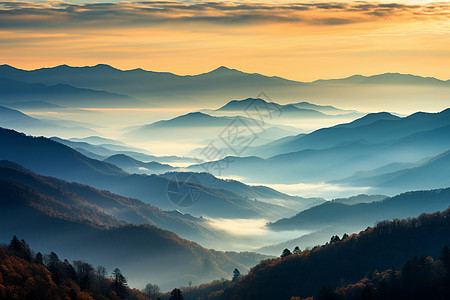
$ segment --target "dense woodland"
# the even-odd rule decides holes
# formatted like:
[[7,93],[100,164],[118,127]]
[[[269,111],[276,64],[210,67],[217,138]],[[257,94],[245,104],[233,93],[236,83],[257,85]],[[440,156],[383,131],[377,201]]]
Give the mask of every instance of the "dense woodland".
[[103,266],[95,268],[87,262],[61,260],[54,252],[44,255],[32,252],[26,242],[14,236],[9,244],[0,248],[0,299],[151,299],[238,299],[314,299],[319,300],[388,299],[450,299],[450,249],[446,246],[450,244],[450,208],[445,211],[432,214],[424,214],[416,218],[405,220],[384,221],[357,234],[331,237],[330,242],[309,250],[302,250],[298,247],[292,250],[285,249],[278,258],[264,260],[250,271],[248,275],[242,276],[236,268],[232,274],[232,280],[218,280],[204,285],[176,288],[165,294],[161,294],[158,286],[150,284],[142,291],[130,288],[120,270],[116,268],[109,274]]
[[[249,274],[241,277],[235,281],[215,282],[186,290],[184,299],[305,299],[313,297],[317,299],[449,299],[449,251],[446,245],[450,245],[450,208],[445,211],[432,214],[424,214],[417,218],[380,222],[374,227],[353,235],[333,236],[329,243],[306,250],[296,249],[283,251],[279,258],[265,260],[250,270]],[[381,272],[376,270],[386,270]]]
[[84,261],[75,261],[71,263],[66,260],[61,260],[55,252],[43,255],[39,252],[35,254],[30,249],[26,242],[14,236],[9,245],[0,248],[0,300],[57,300],[61,299],[74,300],[90,300],[94,299],[103,300],[112,300],[127,299],[146,300],[155,299],[159,293],[158,287],[150,284],[143,291],[129,288],[125,277],[117,267],[109,276],[105,267],[100,266],[96,268]]
[[[378,299],[382,300],[407,299],[450,299],[450,248],[444,247],[438,260],[428,257],[414,257],[406,262],[400,269],[388,269],[382,272],[376,270],[370,273],[360,281],[335,289],[326,286],[322,287],[317,296],[316,300],[373,300]],[[301,298],[292,296],[291,300],[297,300]]]

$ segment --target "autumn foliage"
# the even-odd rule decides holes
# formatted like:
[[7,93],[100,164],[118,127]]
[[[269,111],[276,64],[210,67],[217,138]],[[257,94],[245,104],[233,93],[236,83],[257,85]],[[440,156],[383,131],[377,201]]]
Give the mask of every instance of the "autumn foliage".
[[[67,260],[61,261],[54,252],[44,256],[39,253],[33,254],[24,240],[19,241],[15,236],[8,247],[0,247],[0,299],[5,300],[100,300],[114,300],[127,299],[146,300],[151,299],[144,293],[138,290],[128,288],[125,278],[118,269],[114,270],[116,277],[107,277],[105,268],[99,267],[95,270],[90,264],[80,261],[76,261],[71,264]],[[120,277],[120,283],[115,279]]]

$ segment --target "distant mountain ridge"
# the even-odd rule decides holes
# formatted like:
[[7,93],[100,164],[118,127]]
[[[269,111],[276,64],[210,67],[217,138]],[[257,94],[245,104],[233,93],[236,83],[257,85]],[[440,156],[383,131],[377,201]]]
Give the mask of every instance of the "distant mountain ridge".
[[425,191],[412,191],[378,201],[369,203],[347,204],[334,201],[327,202],[301,212],[294,216],[289,218],[282,219],[268,225],[271,228],[275,230],[292,230],[313,229],[318,230],[330,226],[369,226],[382,219],[391,219],[412,217],[424,213],[430,213],[447,209],[450,205],[450,188]]
[[218,105],[229,99],[240,99],[248,97],[256,97],[263,91],[271,97],[283,102],[291,101],[300,95],[305,99],[322,102],[326,101],[333,104],[343,100],[347,103],[351,101],[356,104],[363,96],[367,99],[389,99],[393,97],[405,100],[424,96],[430,93],[429,86],[434,89],[435,101],[442,103],[447,99],[450,82],[436,79],[404,74],[386,73],[367,77],[359,75],[337,80],[319,80],[307,83],[289,80],[274,76],[270,77],[255,73],[248,73],[223,67],[202,74],[181,76],[166,72],[155,72],[138,69],[122,71],[107,65],[100,65],[90,67],[72,67],[63,65],[52,68],[45,68],[28,71],[22,70],[6,65],[0,66],[0,78],[7,78],[28,83],[39,83],[47,85],[66,84],[81,88],[107,91],[113,93],[128,95],[144,101],[148,104],[156,105],[160,102],[167,106],[179,105],[195,99],[199,104],[213,104],[211,99]]
[[104,189],[122,195],[144,201],[165,210],[172,210],[177,208],[186,213],[199,216],[205,215],[210,217],[233,218],[258,218],[262,217],[272,219],[291,214],[292,210],[281,206],[259,201],[252,200],[227,190],[210,188],[199,185],[191,185],[199,194],[200,200],[195,205],[186,207],[177,207],[168,195],[170,181],[166,178],[154,175],[149,176],[137,174],[130,175],[115,165],[89,158],[67,146],[43,137],[37,138],[18,133],[12,130],[0,129],[0,143],[5,146],[0,147],[0,159],[9,160],[20,164],[29,169],[42,175],[58,177],[64,180],[87,184],[99,189]]
[[[156,282],[166,289],[185,283],[185,275],[193,276],[199,282],[227,277],[235,267],[246,270],[245,266],[232,259],[223,252],[208,250],[193,242],[181,238],[171,232],[149,225],[137,225],[123,224],[115,218],[103,212],[93,205],[88,204],[84,199],[78,198],[66,190],[62,186],[70,187],[70,184],[51,179],[58,187],[53,186],[50,182],[40,179],[20,178],[27,181],[30,186],[12,182],[1,178],[0,183],[2,194],[0,201],[0,242],[7,242],[15,234],[27,240],[38,251],[44,252],[55,251],[69,259],[93,260],[111,270],[117,267],[129,274],[127,279],[135,286],[143,286],[150,281]],[[1,175],[11,174],[11,169],[0,168]],[[104,192],[99,198],[107,196]],[[80,185],[78,189],[86,189]],[[172,276],[176,273],[181,276]],[[106,227],[101,225],[112,225]]]
[[[247,157],[229,157],[217,162],[208,162],[188,167],[191,172],[209,168],[214,164],[223,164],[227,161],[234,161],[227,169],[222,171],[223,176],[238,176],[258,182],[269,183],[306,183],[325,182],[347,177],[361,170],[370,170],[394,163],[406,164],[415,163],[444,152],[450,150],[450,109],[437,113],[417,113],[401,118],[385,113],[368,115],[353,122],[332,127],[319,129],[309,134],[303,134],[249,149]],[[425,186],[421,188],[433,188],[442,186]],[[389,192],[382,190],[375,191],[384,194]],[[394,191],[398,193],[408,189]]]
[[162,164],[154,161],[145,163],[132,158],[124,154],[117,154],[107,158],[103,161],[114,164],[118,166],[123,169],[129,173],[154,174],[158,174],[168,172],[177,169],[167,164]]
[[14,79],[4,78],[0,74],[0,102],[5,104],[13,102],[20,102],[32,100],[44,101],[52,104],[71,107],[125,107],[144,106],[146,103],[128,96],[85,88],[80,88],[67,84],[57,83],[53,85],[47,85],[40,83],[29,83],[18,81]]

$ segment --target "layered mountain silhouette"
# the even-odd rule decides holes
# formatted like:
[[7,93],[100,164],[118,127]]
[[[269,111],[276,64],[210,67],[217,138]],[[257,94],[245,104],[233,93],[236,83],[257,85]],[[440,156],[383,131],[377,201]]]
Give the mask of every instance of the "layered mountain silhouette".
[[387,172],[377,175],[370,176],[364,175],[364,173],[355,175],[345,179],[334,181],[337,183],[355,186],[368,186],[373,187],[374,190],[383,190],[398,191],[400,186],[403,189],[414,189],[433,188],[450,186],[450,178],[446,175],[450,173],[450,151],[447,151],[428,160],[423,163],[413,167],[403,166],[397,170],[391,172]]
[[448,98],[449,81],[443,81],[433,78],[427,78],[405,74],[389,73],[366,77],[359,75],[337,80],[320,80],[308,83],[294,81],[281,78],[247,73],[224,67],[220,67],[210,72],[191,76],[181,76],[170,73],[146,71],[141,69],[123,71],[107,65],[99,65],[90,67],[72,67],[65,65],[52,68],[46,68],[29,71],[22,70],[6,65],[0,66],[0,78],[6,78],[29,83],[39,83],[47,85],[65,84],[88,89],[100,90],[127,95],[155,104],[174,105],[185,104],[195,99],[198,104],[205,104],[217,106],[230,99],[242,99],[250,96],[259,97],[263,91],[274,99],[278,99],[284,102],[291,101],[300,95],[304,98],[322,102],[331,100],[335,103],[358,103],[362,97],[367,100],[406,100],[417,99],[428,96],[432,88],[434,97],[433,101],[444,103]]
[[130,175],[115,165],[89,158],[69,147],[43,137],[37,138],[24,135],[11,130],[0,129],[0,143],[5,146],[0,149],[0,159],[8,160],[18,163],[31,170],[40,174],[91,185],[96,188],[105,189],[118,194],[139,199],[165,210],[172,210],[177,208],[184,212],[190,213],[197,216],[205,215],[210,217],[241,218],[263,217],[271,219],[291,214],[292,210],[279,206],[260,201],[252,200],[227,190],[209,188],[199,185],[186,184],[189,191],[195,190],[197,202],[194,206],[184,207],[174,206],[174,200],[170,198],[168,193],[171,189],[171,181],[166,178],[154,175],[150,176],[134,174]]
[[40,83],[28,83],[4,77],[0,74],[0,102],[5,104],[14,102],[33,101],[42,101],[57,105],[69,107],[126,107],[143,106],[144,102],[138,100],[128,96],[90,89],[76,87],[66,84],[58,83],[54,85],[47,85]]
[[[327,244],[304,250],[302,247],[298,254],[287,253],[284,257],[265,260],[250,270],[249,274],[243,277],[238,281],[215,289],[208,285],[186,294],[190,298],[190,294],[211,299],[288,299],[293,296],[302,299],[313,296],[322,299],[334,299],[333,289],[325,286],[330,286],[338,288],[359,280],[365,276],[369,278],[379,276],[378,270],[389,270],[383,274],[386,285],[373,287],[380,291],[385,291],[388,296],[396,295],[400,298],[404,298],[405,293],[411,294],[415,289],[411,284],[415,284],[423,286],[435,277],[426,269],[434,260],[441,259],[440,266],[435,269],[437,274],[444,275],[443,267],[447,268],[448,254],[448,248],[442,249],[450,243],[448,232],[450,228],[449,216],[450,212],[448,209],[442,212],[421,215],[413,219],[403,220],[384,221],[357,234],[348,236],[344,235],[333,236]],[[423,293],[427,295],[431,293],[443,296],[442,288],[447,285],[443,282],[438,289],[425,287]],[[396,290],[392,291],[392,282],[404,285],[406,292],[400,293]],[[362,299],[351,293],[346,294],[340,294],[351,299]],[[362,295],[371,295],[372,288],[369,292],[363,292]],[[400,279],[397,273],[400,269],[403,274]],[[363,283],[352,286],[356,288]]]
[[[50,178],[42,178],[33,174],[6,167],[0,167],[1,176],[0,183],[2,194],[0,201],[0,241],[8,241],[12,232],[25,238],[33,248],[44,253],[54,251],[70,259],[79,259],[104,265],[108,270],[118,267],[128,274],[128,280],[135,286],[143,286],[149,282],[156,282],[166,289],[185,283],[185,276],[189,276],[199,282],[229,276],[236,267],[246,270],[245,266],[232,259],[223,252],[208,250],[193,242],[185,240],[170,232],[148,225],[129,225],[107,213],[106,210],[113,211],[128,207],[130,210],[128,216],[125,211],[118,214],[129,218],[133,212],[132,200],[98,191],[88,187],[76,185]],[[166,215],[166,220],[172,222],[177,219]],[[16,179],[22,183],[10,181]],[[134,213],[138,216],[136,207]],[[165,214],[160,211],[160,217]],[[100,206],[105,207],[104,212]]]
[[211,188],[228,190],[250,199],[261,199],[267,202],[277,204],[297,210],[302,210],[322,203],[326,200],[317,197],[309,198],[288,195],[280,192],[269,187],[260,185],[248,185],[236,180],[226,179],[221,179],[214,176],[209,173],[203,172],[170,172],[160,175],[162,176],[171,179],[177,178],[178,180],[189,181],[189,179],[193,179],[202,185]]
[[377,221],[385,219],[406,218],[415,216],[424,213],[428,213],[445,210],[450,206],[450,188],[427,191],[417,191],[404,193],[393,197],[389,197],[383,200],[369,203],[347,204],[336,201],[330,201],[303,211],[293,217],[282,219],[270,224],[269,227],[275,230],[309,230],[313,229],[318,230],[332,225],[343,226],[355,226],[355,228],[362,228],[373,225]]
[[[450,120],[449,109],[438,113],[431,114],[423,113],[416,113],[404,118],[400,118],[385,114],[369,115],[353,122],[328,128],[320,129],[309,134],[291,137],[249,150],[249,153],[277,153],[288,152],[267,158],[252,157],[233,157],[225,159],[236,162],[223,171],[226,176],[239,176],[259,182],[288,183],[329,181],[350,176],[361,170],[370,170],[394,163],[415,163],[442,153],[450,148],[449,128]],[[219,161],[190,166],[189,170],[200,170],[200,168],[208,168],[211,164],[224,163]],[[435,188],[435,186],[420,186],[424,188]],[[383,189],[376,192],[384,193]]]
[[186,238],[202,241],[216,239],[216,235],[204,224],[203,220],[187,215],[162,210],[138,200],[124,197],[105,191],[98,190],[86,185],[71,183],[51,177],[41,176],[10,161],[0,161],[0,179],[27,187],[47,197],[47,202],[34,203],[42,212],[52,212],[53,215],[80,221],[95,227],[106,228],[127,224],[150,224],[176,233]]
[[132,138],[135,140],[148,140],[157,141],[161,140],[180,141],[203,141],[207,139],[219,139],[220,136],[228,137],[228,133],[237,130],[247,137],[255,136],[271,140],[292,134],[298,130],[290,126],[275,125],[268,123],[264,124],[266,128],[262,128],[259,121],[245,116],[212,116],[208,114],[200,112],[193,112],[167,120],[158,121],[151,124],[130,128],[131,130],[122,136],[124,138]]
[[69,121],[61,120],[44,120],[32,117],[20,111],[6,107],[0,106],[0,126],[7,128],[25,131],[32,134],[45,134],[50,135],[57,132],[60,134],[79,134],[83,135],[96,133],[96,131],[86,127],[80,126]]
[[233,100],[221,107],[215,110],[215,112],[220,112],[237,113],[243,115],[253,116],[257,119],[263,117],[269,120],[274,119],[294,118],[305,119],[314,119],[331,118],[336,115],[348,117],[355,116],[360,116],[360,114],[354,111],[348,111],[339,109],[332,106],[325,106],[317,105],[306,102],[294,103],[282,105],[274,102],[269,102],[260,98],[249,98],[242,100]]
[[116,165],[122,169],[129,173],[148,174],[156,174],[165,173],[174,170],[175,168],[167,164],[163,164],[156,162],[143,162],[123,154],[116,154],[105,159],[104,161]]
[[[92,139],[80,138],[64,139],[57,137],[52,137],[51,139],[72,148],[90,158],[100,160],[104,160],[111,156],[122,154],[130,157],[136,160],[147,162],[152,161],[163,163],[190,162],[194,163],[199,161],[198,160],[190,157],[166,156],[156,156],[147,154],[145,150],[134,148],[114,140],[106,139],[104,140],[96,138]],[[95,142],[96,139],[99,142]]]

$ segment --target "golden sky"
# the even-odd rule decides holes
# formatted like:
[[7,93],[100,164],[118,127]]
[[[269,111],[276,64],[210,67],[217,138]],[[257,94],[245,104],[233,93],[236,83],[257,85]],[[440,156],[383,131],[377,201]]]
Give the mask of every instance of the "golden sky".
[[147,70],[172,72],[178,74],[196,74],[210,71],[222,65],[246,72],[280,76],[285,78],[303,81],[310,81],[321,78],[337,78],[358,74],[369,75],[388,72],[396,72],[450,79],[450,2],[423,3],[341,2],[273,2],[213,2],[203,3],[171,1],[93,3],[73,3],[61,1],[34,2],[20,1],[0,2],[0,63],[28,69],[66,64],[74,66],[94,65],[104,63],[123,69],[143,68]]

